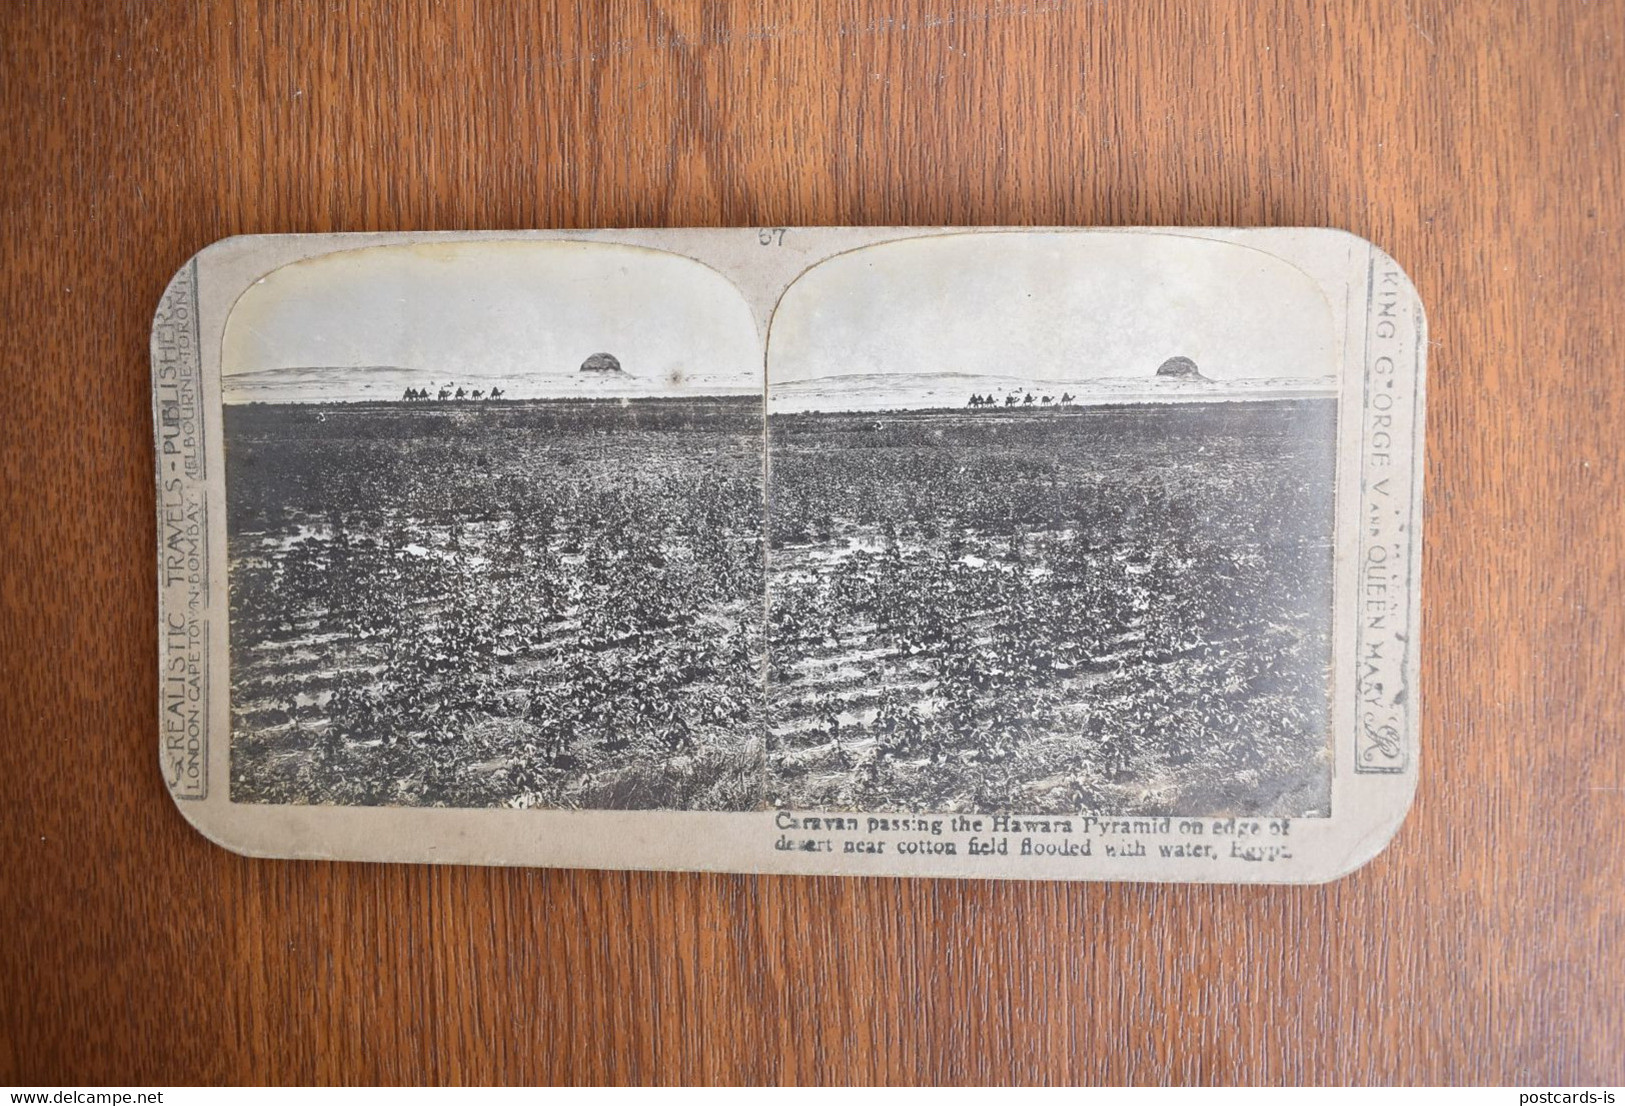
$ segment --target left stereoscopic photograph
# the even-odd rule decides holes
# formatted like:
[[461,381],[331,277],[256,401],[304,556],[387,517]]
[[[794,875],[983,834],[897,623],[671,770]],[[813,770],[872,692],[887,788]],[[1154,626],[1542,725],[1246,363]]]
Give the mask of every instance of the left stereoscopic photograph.
[[750,309],[732,283],[693,259],[640,247],[594,242],[486,242],[379,246],[323,255],[272,271],[238,299],[225,328],[221,365],[230,598],[230,797],[234,803],[742,811],[763,803],[764,528],[762,339]]

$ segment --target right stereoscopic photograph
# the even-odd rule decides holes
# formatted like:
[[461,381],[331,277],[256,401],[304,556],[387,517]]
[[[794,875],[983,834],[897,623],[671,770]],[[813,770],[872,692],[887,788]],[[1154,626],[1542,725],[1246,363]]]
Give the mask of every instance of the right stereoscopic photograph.
[[801,809],[1328,816],[1333,758],[1329,740],[1338,361],[1330,306],[1315,281],[1286,262],[1247,246],[1170,234],[1013,232],[940,234],[864,247],[812,267],[785,292],[768,338],[767,801]]

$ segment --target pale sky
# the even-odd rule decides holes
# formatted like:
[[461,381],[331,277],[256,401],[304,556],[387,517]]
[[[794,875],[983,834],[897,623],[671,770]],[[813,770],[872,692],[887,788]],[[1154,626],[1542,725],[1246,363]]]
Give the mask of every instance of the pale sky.
[[835,257],[804,274],[785,294],[771,324],[768,361],[770,382],[782,383],[831,376],[880,373],[975,373],[1083,382],[1149,376],[1170,356],[1188,356],[1213,381],[1267,378],[1308,379],[1329,376],[1337,370],[1331,309],[1315,281],[1296,268],[1262,251],[1229,243],[1166,234],[1014,232],[946,235],[886,243]]
[[688,258],[640,247],[586,242],[512,242],[490,241],[375,247],[332,254],[285,266],[257,282],[238,302],[227,323],[222,371],[228,377],[274,369],[391,366],[453,380],[468,375],[512,377],[525,392],[546,394],[548,378],[574,377],[584,359],[600,350],[617,356],[626,372],[662,391],[695,392],[712,385],[761,388],[761,346],[750,310],[736,288],[718,273]]

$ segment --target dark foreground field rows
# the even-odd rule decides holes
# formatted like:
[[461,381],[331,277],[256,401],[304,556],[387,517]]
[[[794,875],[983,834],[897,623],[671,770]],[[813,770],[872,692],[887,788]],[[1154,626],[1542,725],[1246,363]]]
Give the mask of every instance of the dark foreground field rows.
[[809,808],[1311,814],[1329,809],[1328,737],[1335,402],[1330,400],[1077,409],[1061,412],[912,413],[896,417],[804,415],[771,419],[769,797],[780,804]]
[[1035,411],[773,416],[765,500],[761,403],[755,400],[228,406],[226,410],[231,556],[234,800],[259,802],[752,810],[770,804],[829,809],[1322,813],[1330,797],[1327,727],[1334,402],[1314,400]]
[[232,574],[233,798],[242,801],[478,806],[505,804],[600,808],[746,809],[760,801],[762,463],[759,401],[680,402],[488,404],[449,410],[406,404],[236,407],[226,411]]

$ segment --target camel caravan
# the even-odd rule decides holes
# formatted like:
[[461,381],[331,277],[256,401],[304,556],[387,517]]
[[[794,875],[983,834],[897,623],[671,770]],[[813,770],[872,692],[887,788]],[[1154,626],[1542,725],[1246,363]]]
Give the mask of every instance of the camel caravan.
[[407,387],[403,393],[402,400],[407,401],[493,400],[502,399],[506,394],[503,389],[494,387],[487,394],[482,388],[468,391],[461,387],[444,386],[440,388],[437,394],[431,394],[430,389]]
[[[1006,408],[1021,406],[1063,406],[1070,405],[1077,399],[1072,393],[1064,392],[1058,397],[1047,395],[1036,396],[1032,393],[1016,391],[1005,395],[1001,405]],[[972,394],[966,406],[973,408],[997,407],[1001,406],[999,398],[992,394]]]

